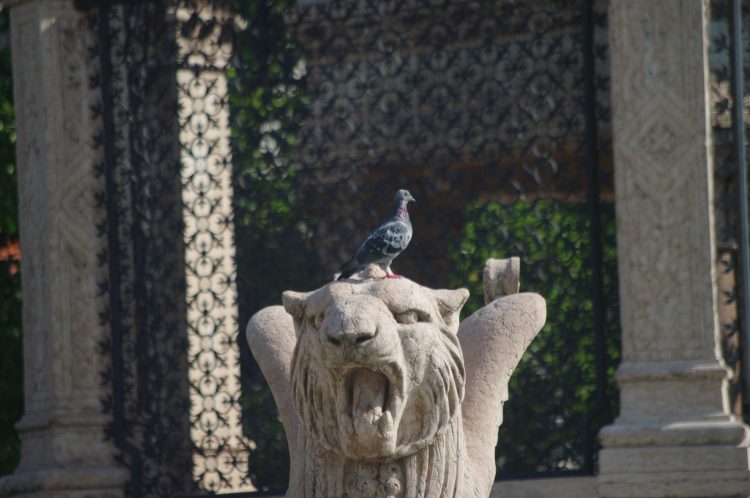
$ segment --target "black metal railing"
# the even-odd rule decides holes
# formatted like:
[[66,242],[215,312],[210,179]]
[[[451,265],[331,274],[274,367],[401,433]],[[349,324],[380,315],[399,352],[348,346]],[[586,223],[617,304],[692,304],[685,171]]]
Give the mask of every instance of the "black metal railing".
[[522,288],[542,293],[548,302],[548,324],[533,343],[512,380],[497,456],[499,478],[592,474],[596,469],[596,433],[617,414],[617,395],[612,373],[620,355],[606,19],[606,2],[545,0],[527,2],[446,0],[301,2],[185,1],[172,2],[109,2],[90,6],[92,78],[103,98],[94,110],[103,125],[94,140],[101,148],[102,205],[106,214],[99,228],[107,249],[100,262],[110,270],[102,289],[110,298],[102,316],[112,331],[103,348],[113,361],[104,378],[113,390],[104,407],[114,415],[110,433],[131,473],[130,496],[200,496],[211,493],[285,489],[289,457],[273,399],[243,339],[242,327],[256,310],[279,301],[283,289],[309,290],[326,282],[383,214],[397,188],[408,187],[419,201],[412,214],[416,234],[410,247],[394,264],[394,270],[427,286],[468,286],[472,294],[465,314],[481,306],[481,271],[486,257],[522,256]]
[[[734,373],[729,382],[730,407],[737,416],[748,417],[749,385],[747,381],[750,365],[742,358],[747,358],[749,341],[747,335],[750,328],[750,293],[747,287],[750,283],[750,260],[748,254],[748,228],[747,123],[747,92],[744,81],[750,73],[750,44],[743,34],[750,26],[750,8],[736,0],[714,0],[711,4],[709,59],[714,151],[714,192],[716,220],[717,264],[722,351],[725,362]],[[734,105],[741,101],[744,105]]]

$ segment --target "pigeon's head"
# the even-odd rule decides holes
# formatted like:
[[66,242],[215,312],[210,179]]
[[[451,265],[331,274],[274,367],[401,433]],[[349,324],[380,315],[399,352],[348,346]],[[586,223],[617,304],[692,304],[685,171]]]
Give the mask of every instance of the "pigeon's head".
[[400,205],[404,203],[412,202],[416,202],[415,198],[411,195],[409,191],[404,189],[400,189],[396,194],[395,199],[395,204]]

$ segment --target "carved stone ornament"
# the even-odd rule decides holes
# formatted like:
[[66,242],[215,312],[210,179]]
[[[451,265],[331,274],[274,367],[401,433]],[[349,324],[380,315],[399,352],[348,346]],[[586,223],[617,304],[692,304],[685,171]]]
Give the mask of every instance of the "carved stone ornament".
[[[495,448],[508,381],[521,356],[546,321],[546,305],[541,295],[526,293],[505,295],[508,288],[518,288],[518,262],[490,260],[484,275],[494,283],[486,287],[488,304],[459,324],[459,313],[469,296],[467,289],[431,290],[405,278],[385,279],[365,273],[363,279],[334,282],[309,293],[287,291],[283,295],[283,306],[272,306],[257,312],[246,328],[249,345],[270,385],[285,428],[291,459],[291,474],[287,497],[436,497],[489,497],[495,473]],[[511,283],[503,286],[502,279],[511,279]]]

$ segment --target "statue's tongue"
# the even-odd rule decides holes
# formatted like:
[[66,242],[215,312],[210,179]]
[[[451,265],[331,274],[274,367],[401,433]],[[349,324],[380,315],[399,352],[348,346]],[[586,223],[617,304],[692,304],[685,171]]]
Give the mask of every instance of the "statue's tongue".
[[379,431],[379,424],[385,408],[388,386],[388,380],[383,374],[364,368],[357,368],[352,374],[352,417],[356,431],[359,436],[376,436]]

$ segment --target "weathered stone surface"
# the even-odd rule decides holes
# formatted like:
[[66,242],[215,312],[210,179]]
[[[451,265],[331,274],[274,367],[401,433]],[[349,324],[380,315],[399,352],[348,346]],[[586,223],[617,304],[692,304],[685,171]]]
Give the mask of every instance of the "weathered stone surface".
[[714,304],[713,246],[710,160],[708,127],[710,115],[707,98],[707,71],[704,41],[704,1],[668,0],[658,2],[624,0],[612,2],[610,7],[614,146],[620,287],[624,361],[686,360],[704,358],[706,351],[712,351],[716,320]]
[[497,299],[459,324],[458,315],[469,294],[466,290],[431,290],[406,279],[369,278],[334,282],[310,293],[284,292],[283,307],[269,307],[256,314],[248,324],[247,337],[252,350],[273,391],[286,430],[292,464],[288,496],[437,497],[489,497],[495,473],[494,451],[510,374],[546,319],[545,301],[536,294],[515,294]]
[[620,304],[622,320],[622,362],[617,374],[621,399],[621,412],[615,423],[599,433],[604,449],[600,452],[599,493],[604,497],[748,496],[750,489],[747,428],[729,414],[725,386],[729,373],[719,354],[715,262],[710,115],[708,102],[707,29],[708,2],[703,0],[619,0],[610,2],[610,36]]
[[596,476],[571,477],[525,479],[515,480],[504,480],[494,483],[490,498],[593,498],[597,497]]
[[103,247],[95,228],[101,217],[93,197],[99,186],[93,166],[99,159],[91,141],[96,125],[90,111],[97,99],[97,92],[89,86],[88,31],[85,15],[74,9],[72,1],[29,0],[10,9],[17,133],[22,266],[25,414],[17,426],[22,439],[22,458],[15,474],[0,479],[0,496],[50,497],[121,496],[126,471],[114,464],[115,444],[105,440],[104,428],[111,419],[101,413],[101,400],[107,388],[100,383],[107,358],[100,353],[100,343],[108,332],[97,313],[105,307],[97,286],[106,277],[96,260]]
[[483,281],[485,304],[488,304],[497,298],[519,292],[520,284],[520,258],[513,257],[508,259],[488,259],[485,267],[483,271]]

